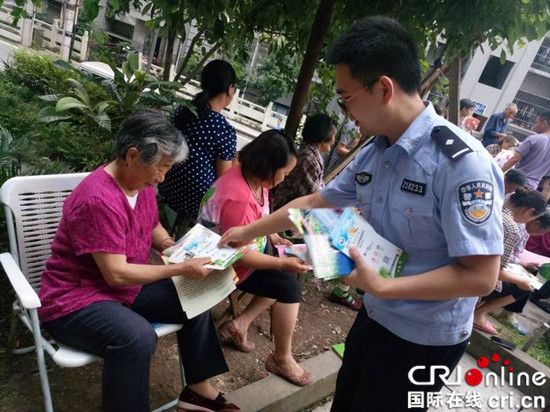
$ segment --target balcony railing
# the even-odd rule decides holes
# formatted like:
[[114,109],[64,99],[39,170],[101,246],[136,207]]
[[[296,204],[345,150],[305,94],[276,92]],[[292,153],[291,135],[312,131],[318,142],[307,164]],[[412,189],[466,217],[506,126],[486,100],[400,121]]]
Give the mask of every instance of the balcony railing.
[[546,111],[550,111],[550,97],[545,97],[536,95],[520,90],[513,101],[518,107],[518,112],[515,117],[514,123],[523,128],[532,130],[534,125],[537,114]]
[[533,68],[550,74],[550,37],[545,37],[535,57],[531,66]]

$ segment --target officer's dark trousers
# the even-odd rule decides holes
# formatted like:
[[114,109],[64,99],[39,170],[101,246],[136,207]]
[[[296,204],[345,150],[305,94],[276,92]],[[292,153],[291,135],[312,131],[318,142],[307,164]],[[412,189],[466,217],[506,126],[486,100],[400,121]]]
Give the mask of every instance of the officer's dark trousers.
[[[445,365],[452,371],[458,363],[468,344],[468,340],[452,346],[428,346],[415,344],[398,337],[368,317],[364,307],[362,307],[346,339],[343,363],[338,375],[335,396],[331,412],[365,412],[369,411],[386,412],[408,411],[408,392],[439,392],[443,383],[438,379],[433,386],[417,386],[411,383],[408,378],[409,370],[415,366],[426,365],[426,374],[419,370],[414,373],[414,378],[418,381],[429,381],[429,369],[431,365]],[[426,408],[413,408],[414,412],[428,409]]]

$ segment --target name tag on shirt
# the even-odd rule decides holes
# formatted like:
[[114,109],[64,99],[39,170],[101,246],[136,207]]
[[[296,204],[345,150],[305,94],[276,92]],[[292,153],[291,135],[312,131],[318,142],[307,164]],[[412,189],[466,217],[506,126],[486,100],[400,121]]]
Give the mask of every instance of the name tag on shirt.
[[426,192],[426,185],[427,184],[414,181],[408,179],[404,179],[401,186],[401,190],[422,196],[425,196]]

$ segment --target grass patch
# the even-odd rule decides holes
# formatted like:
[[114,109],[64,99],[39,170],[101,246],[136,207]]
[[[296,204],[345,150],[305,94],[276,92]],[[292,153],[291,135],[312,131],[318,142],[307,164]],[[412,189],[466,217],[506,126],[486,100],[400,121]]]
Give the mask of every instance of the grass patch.
[[[528,355],[547,366],[550,367],[550,332],[546,332],[527,352]],[[497,329],[503,338],[516,344],[517,349],[520,350],[531,337],[532,335],[523,336],[516,331],[506,319],[499,317],[499,321],[503,327]]]

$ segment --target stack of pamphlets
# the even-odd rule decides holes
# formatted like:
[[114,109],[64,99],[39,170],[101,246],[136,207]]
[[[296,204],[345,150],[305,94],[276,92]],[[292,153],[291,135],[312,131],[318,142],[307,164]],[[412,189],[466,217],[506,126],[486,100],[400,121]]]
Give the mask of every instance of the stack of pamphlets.
[[171,278],[177,290],[181,305],[187,316],[190,319],[210,309],[224,299],[235,289],[238,278],[231,265],[243,255],[242,251],[229,247],[219,248],[217,245],[221,237],[217,234],[201,225],[197,224],[188,232],[173,246],[163,251],[166,263],[180,263],[192,258],[209,257],[212,263],[204,266],[214,271],[201,279],[192,279],[183,275]]
[[351,259],[331,246],[330,234],[343,211],[336,209],[296,209],[290,208],[289,213],[290,219],[296,227],[298,231],[303,237],[307,250],[307,257],[306,262],[313,267],[314,276],[323,280],[328,280],[351,274],[354,265]]
[[307,246],[308,261],[312,266],[316,277],[326,280],[349,274],[353,269],[353,262],[350,258],[350,247],[356,247],[368,264],[384,277],[398,277],[401,273],[407,258],[406,253],[381,236],[351,207],[343,210],[335,209],[289,209],[290,219],[302,235]]
[[331,233],[332,246],[341,251],[347,256],[350,256],[349,248],[353,247],[357,248],[369,265],[376,269],[381,276],[389,278],[399,277],[401,273],[407,258],[407,254],[402,250],[378,234],[367,221],[362,218],[354,209],[346,208],[343,212]]

